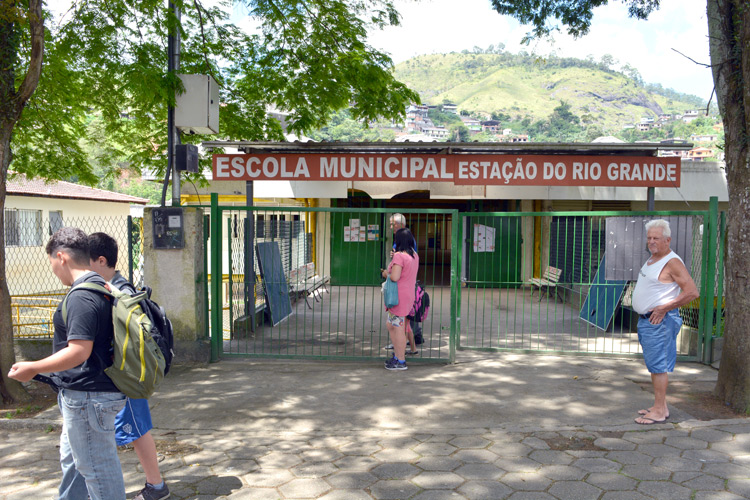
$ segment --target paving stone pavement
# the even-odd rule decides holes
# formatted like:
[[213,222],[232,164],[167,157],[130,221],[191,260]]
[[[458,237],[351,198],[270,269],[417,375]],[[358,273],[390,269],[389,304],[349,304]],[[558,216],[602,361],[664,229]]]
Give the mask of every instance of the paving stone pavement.
[[[271,410],[242,406],[249,416],[238,427],[226,424],[219,415],[234,410],[212,400],[217,391],[237,391],[237,383],[214,375],[228,373],[259,373],[270,365],[256,360],[248,365],[184,369],[175,376],[173,390],[152,401],[156,426],[153,432],[162,453],[161,470],[175,499],[307,499],[344,500],[372,499],[455,500],[503,499],[518,500],[627,500],[650,499],[721,500],[750,499],[750,418],[703,421],[674,417],[681,410],[673,408],[670,423],[642,427],[632,423],[633,403],[649,402],[640,389],[621,385],[626,394],[600,394],[591,401],[621,401],[622,417],[598,425],[569,423],[563,415],[558,423],[531,412],[527,421],[510,420],[498,409],[494,425],[472,426],[493,416],[475,415],[462,408],[462,393],[456,392],[456,411],[443,414],[435,420],[415,419],[407,406],[410,376],[429,377],[452,367],[438,366],[384,374],[374,368],[331,363],[320,374],[331,380],[319,386],[313,374],[310,381],[319,391],[315,398],[289,409],[307,418],[293,423],[270,417]],[[54,499],[60,476],[58,457],[59,421],[53,408],[36,420],[3,422],[0,426],[0,499]],[[334,399],[335,393],[359,369],[370,375],[373,388],[382,382],[400,394],[382,410],[391,416],[377,425],[365,425],[364,414],[353,420],[336,412],[312,417],[314,408]],[[119,451],[129,499],[142,488],[143,474],[133,450]],[[520,357],[518,365],[549,365],[551,359],[561,367],[578,362],[567,358]],[[641,367],[626,362],[607,360],[617,365],[611,379],[630,376]],[[212,405],[217,418],[197,421],[190,416],[203,415],[195,406]],[[297,369],[297,363],[271,363],[277,373]],[[277,394],[277,400],[301,396],[311,388],[305,387],[297,394]],[[379,396],[378,390],[362,391],[362,402]],[[251,400],[276,390],[271,383]],[[584,396],[585,386],[572,390],[572,398]],[[479,359],[471,371],[489,370]],[[594,369],[598,362],[588,360],[582,366]],[[317,371],[321,366],[308,364],[307,373]],[[196,380],[214,381],[201,388]],[[271,380],[256,378],[256,387]],[[515,401],[522,405],[525,396],[521,392]],[[518,377],[527,374],[517,366]],[[491,397],[486,387],[479,392]],[[251,423],[262,420],[262,428]],[[686,373],[697,368],[689,364]]]

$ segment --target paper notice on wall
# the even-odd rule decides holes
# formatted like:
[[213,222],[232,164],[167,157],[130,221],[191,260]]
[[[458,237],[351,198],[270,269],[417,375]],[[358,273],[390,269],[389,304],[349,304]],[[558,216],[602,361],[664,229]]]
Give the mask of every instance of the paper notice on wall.
[[360,219],[350,219],[350,224],[349,224],[352,229],[361,227],[360,226]]
[[475,253],[484,252],[485,232],[485,226],[478,224],[474,224],[473,250]]
[[495,233],[496,229],[492,227],[486,226],[485,233],[485,252],[495,252]]
[[495,252],[495,228],[479,224],[474,224],[473,250],[477,253],[484,252]]
[[358,241],[361,242],[366,242],[367,240],[367,229],[364,227],[359,227],[359,237]]
[[379,238],[379,234],[380,226],[378,225],[368,225],[367,228],[367,240],[370,241],[377,241]]
[[344,242],[351,242],[351,230],[350,226],[345,226],[344,229]]

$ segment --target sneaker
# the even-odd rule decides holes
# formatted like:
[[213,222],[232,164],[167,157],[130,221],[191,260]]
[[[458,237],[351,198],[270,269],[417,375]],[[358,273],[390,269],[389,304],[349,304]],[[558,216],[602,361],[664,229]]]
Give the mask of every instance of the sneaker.
[[[394,348],[392,343],[384,347],[384,349],[388,350],[392,350]],[[410,346],[410,342],[408,341],[407,340],[406,346]],[[416,340],[415,341],[416,343]]]
[[144,488],[134,497],[134,500],[161,500],[166,499],[170,497],[170,493],[166,483],[162,489],[156,489],[152,484],[146,483]]
[[420,354],[418,350],[414,350],[412,351],[407,351],[404,353],[408,356],[412,356]]
[[405,362],[401,362],[397,361],[395,357],[390,358],[385,364],[385,368],[388,370],[397,370],[395,371],[403,370],[407,370],[408,368]]

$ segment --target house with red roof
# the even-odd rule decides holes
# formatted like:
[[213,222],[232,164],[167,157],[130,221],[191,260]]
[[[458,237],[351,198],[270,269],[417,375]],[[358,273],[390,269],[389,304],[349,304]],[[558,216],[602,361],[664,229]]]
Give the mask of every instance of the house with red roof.
[[131,213],[131,207],[142,207],[149,203],[147,199],[85,186],[63,181],[49,181],[39,178],[31,179],[21,174],[9,173],[4,212],[4,233],[6,256],[6,271],[11,295],[23,295],[60,289],[61,285],[50,270],[44,247],[52,233],[63,226],[76,226],[88,233],[102,231],[114,236],[120,246],[119,269],[127,269],[128,261],[127,218]]

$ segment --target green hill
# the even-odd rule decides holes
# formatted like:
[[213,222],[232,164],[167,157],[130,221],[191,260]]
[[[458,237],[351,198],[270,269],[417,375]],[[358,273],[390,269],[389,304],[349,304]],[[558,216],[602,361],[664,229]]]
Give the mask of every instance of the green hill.
[[424,103],[434,105],[450,102],[457,105],[460,111],[489,116],[493,113],[503,113],[515,121],[545,119],[562,100],[569,104],[573,113],[580,116],[583,124],[595,124],[605,131],[614,132],[647,116],[656,117],[663,112],[672,114],[703,107],[705,103],[698,97],[681,94],[657,85],[644,85],[636,71],[628,66],[630,76],[611,69],[604,63],[568,58],[555,58],[541,59],[525,53],[518,54],[502,53],[454,53],[418,56],[397,65],[394,72],[397,79],[420,93]]

